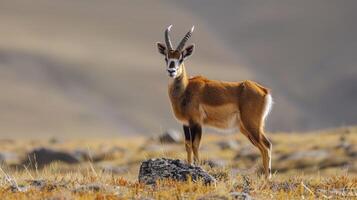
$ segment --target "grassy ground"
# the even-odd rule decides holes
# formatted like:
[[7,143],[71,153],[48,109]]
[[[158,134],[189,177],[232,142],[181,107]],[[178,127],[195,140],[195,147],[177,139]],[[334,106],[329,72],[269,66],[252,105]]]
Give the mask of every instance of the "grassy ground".
[[[117,138],[110,140],[101,139],[63,140],[35,140],[0,140],[0,152],[9,152],[20,155],[3,163],[0,172],[0,199],[229,199],[234,198],[234,192],[245,192],[255,199],[350,199],[357,198],[357,128],[352,127],[309,133],[281,133],[269,134],[274,146],[273,151],[273,178],[268,181],[261,176],[261,161],[257,150],[241,135],[204,135],[200,152],[203,161],[201,165],[218,180],[216,185],[206,186],[198,182],[180,183],[168,180],[160,182],[154,187],[138,183],[137,179],[140,163],[146,159],[160,157],[178,158],[185,159],[184,144],[162,144],[155,139],[140,137]],[[22,165],[18,163],[26,157],[26,153],[37,147],[48,147],[52,149],[73,152],[81,150],[89,153],[89,159],[76,164],[53,163],[42,168],[31,165]],[[224,143],[228,141],[238,141],[223,150],[218,143]]]

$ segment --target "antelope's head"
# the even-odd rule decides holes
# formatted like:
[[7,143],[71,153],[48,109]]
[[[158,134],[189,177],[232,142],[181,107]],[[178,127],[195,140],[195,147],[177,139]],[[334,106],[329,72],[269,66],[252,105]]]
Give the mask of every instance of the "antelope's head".
[[157,46],[159,53],[165,56],[165,60],[167,68],[168,75],[173,78],[179,77],[182,73],[182,65],[183,61],[187,59],[190,55],[192,55],[194,49],[194,45],[192,44],[184,48],[186,43],[191,36],[194,29],[194,25],[190,31],[186,33],[186,34],[179,44],[176,49],[173,49],[172,43],[170,37],[170,30],[172,26],[171,24],[165,31],[165,43],[166,45],[163,44],[158,42]]

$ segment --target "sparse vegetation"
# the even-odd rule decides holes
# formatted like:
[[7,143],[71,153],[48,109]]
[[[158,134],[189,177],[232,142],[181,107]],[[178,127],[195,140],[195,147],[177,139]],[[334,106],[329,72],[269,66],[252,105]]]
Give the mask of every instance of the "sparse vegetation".
[[[147,186],[138,182],[138,174],[140,163],[148,158],[165,157],[185,159],[185,153],[183,144],[160,144],[159,139],[149,139],[144,137],[128,138],[121,138],[110,140],[87,139],[79,140],[56,140],[52,139],[39,141],[23,140],[0,140],[1,145],[0,152],[14,153],[9,159],[3,158],[1,170],[0,199],[168,199],[242,199],[250,197],[254,199],[349,199],[356,198],[357,188],[357,127],[349,127],[304,134],[298,133],[282,133],[268,134],[274,143],[273,156],[273,178],[268,181],[261,175],[259,153],[241,134],[227,135],[206,135],[203,139],[201,150],[204,161],[202,167],[218,180],[217,185],[205,185],[200,182],[177,182],[170,180],[161,181],[155,186]],[[80,164],[68,164],[55,162],[40,168],[32,164],[21,165],[27,153],[38,147],[45,147],[79,156]],[[222,148],[222,142],[238,140],[231,149],[229,142]],[[77,153],[85,150],[86,155]]]

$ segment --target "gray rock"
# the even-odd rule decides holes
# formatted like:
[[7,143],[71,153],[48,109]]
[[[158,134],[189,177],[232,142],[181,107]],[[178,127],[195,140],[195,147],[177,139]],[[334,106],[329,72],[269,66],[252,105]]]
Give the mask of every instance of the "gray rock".
[[252,200],[251,196],[249,194],[242,192],[232,192],[227,195],[211,194],[206,195],[199,198],[197,199],[200,200],[232,200],[230,199],[237,200]]
[[70,164],[79,163],[79,161],[76,157],[69,153],[45,148],[37,148],[27,154],[26,159],[21,163],[24,165],[34,168],[37,166],[39,168],[43,168],[44,166],[57,161],[66,163]]
[[179,131],[171,129],[170,129],[166,131],[159,137],[159,138],[160,143],[180,143],[182,140],[182,135]]
[[223,140],[225,141],[221,141],[217,142],[217,144],[220,148],[222,150],[233,150],[235,151],[239,149],[239,143],[235,140],[227,140],[229,141]]
[[300,185],[297,183],[284,182],[278,183],[272,182],[270,188],[271,190],[275,192],[283,190],[282,191],[288,192],[291,191],[296,190],[296,188]]
[[252,198],[248,193],[242,192],[231,192],[230,195],[232,199],[239,200],[252,200]]
[[41,179],[32,179],[34,180],[29,180],[25,181],[30,185],[28,186],[32,188],[31,189],[43,190],[44,189],[49,190],[53,190],[57,188],[66,188],[64,184],[60,184],[56,182],[52,182],[47,180]]
[[163,158],[156,159],[150,159],[141,163],[140,169],[138,178],[140,183],[151,184],[155,184],[157,180],[167,179],[171,179],[179,181],[187,181],[188,176],[192,177],[192,181],[196,181],[201,180],[206,184],[216,183],[216,179],[206,172],[200,167],[187,164],[180,160],[176,160]]
[[28,182],[30,182],[30,186],[41,189],[45,187],[46,187],[47,183],[45,180],[39,179],[37,180],[32,180]]
[[28,186],[20,185],[16,185],[14,184],[10,186],[9,189],[13,192],[26,192],[28,191],[30,187]]
[[9,188],[12,192],[26,192],[30,190],[38,190],[36,191],[44,190],[44,189],[48,191],[60,188],[67,188],[66,185],[68,184],[60,184],[41,179],[36,179],[32,180],[26,180],[26,183],[24,184],[18,185],[16,182],[12,181],[10,182],[13,182]]

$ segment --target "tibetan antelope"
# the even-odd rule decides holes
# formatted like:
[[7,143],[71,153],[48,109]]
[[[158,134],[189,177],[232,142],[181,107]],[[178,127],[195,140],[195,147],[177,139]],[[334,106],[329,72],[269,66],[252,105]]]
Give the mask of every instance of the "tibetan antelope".
[[268,89],[255,82],[247,80],[240,82],[229,82],[210,80],[204,77],[200,76],[189,78],[186,72],[184,61],[193,54],[194,46],[192,44],[184,48],[186,43],[192,35],[194,27],[186,34],[175,50],[173,47],[170,38],[170,31],[172,24],[165,31],[165,45],[158,42],[157,46],[159,53],[165,57],[168,75],[172,78],[169,84],[168,92],[174,114],[177,120],[182,123],[185,136],[185,146],[187,153],[187,159],[188,163],[192,164],[192,152],[196,164],[199,160],[199,155],[198,151],[202,135],[202,126],[206,125],[212,127],[222,129],[240,128],[241,132],[250,140],[250,142],[260,150],[263,162],[263,166],[266,177],[271,177],[271,157],[272,145],[268,138],[264,135],[264,122],[272,106],[272,99]]

